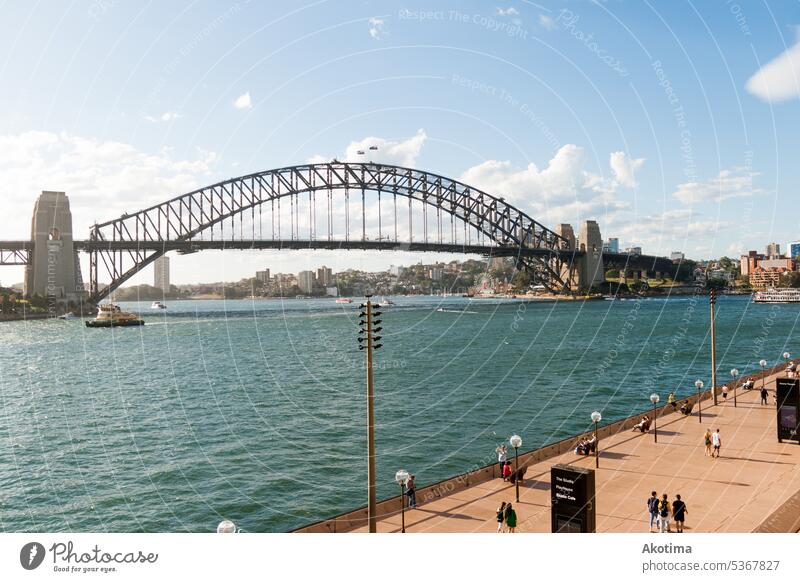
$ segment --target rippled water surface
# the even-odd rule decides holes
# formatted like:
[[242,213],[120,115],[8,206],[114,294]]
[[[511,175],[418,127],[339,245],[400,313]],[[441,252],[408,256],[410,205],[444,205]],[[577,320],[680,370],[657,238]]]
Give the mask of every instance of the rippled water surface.
[[[364,355],[357,348],[357,302],[347,306],[328,300],[267,301],[172,301],[165,312],[151,311],[148,304],[123,304],[124,308],[143,313],[148,323],[142,328],[87,329],[80,320],[0,323],[0,528],[5,531],[210,531],[225,516],[247,531],[282,531],[366,504]],[[616,301],[523,303],[465,299],[395,298],[396,305],[383,311],[383,348],[377,353],[376,400],[379,497],[395,494],[393,475],[401,466],[417,474],[420,486],[492,462],[495,445],[515,431],[522,435],[525,450],[566,437],[589,427],[589,414],[597,408],[608,422],[646,408],[650,392],[689,394],[697,377],[710,384],[707,297]],[[718,303],[718,349],[720,382],[728,381],[732,366],[749,373],[762,357],[775,364],[784,350],[795,351],[800,305],[753,305],[748,298],[723,297]]]

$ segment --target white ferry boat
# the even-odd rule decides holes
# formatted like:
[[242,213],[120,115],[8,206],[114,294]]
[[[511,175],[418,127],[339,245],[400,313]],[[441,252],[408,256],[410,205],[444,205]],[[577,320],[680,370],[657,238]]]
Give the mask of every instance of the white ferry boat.
[[113,327],[136,326],[144,325],[145,322],[136,315],[132,313],[122,311],[119,307],[111,303],[103,304],[98,307],[98,314],[96,318],[85,322],[86,327]]
[[772,288],[756,292],[753,296],[753,302],[760,303],[800,303],[800,289],[796,288]]
[[160,301],[154,301],[151,305],[151,309],[165,309],[168,307],[165,305]]

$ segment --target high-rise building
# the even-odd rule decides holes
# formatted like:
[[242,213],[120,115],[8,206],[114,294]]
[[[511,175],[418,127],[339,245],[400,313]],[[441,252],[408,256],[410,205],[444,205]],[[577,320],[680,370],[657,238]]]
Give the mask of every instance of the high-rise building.
[[261,271],[256,271],[256,279],[264,284],[268,284],[270,281],[270,269],[266,269]]
[[297,284],[302,293],[311,293],[314,285],[314,271],[300,271],[297,276]]
[[333,279],[332,269],[325,266],[322,266],[317,269],[316,276],[317,283],[321,286],[326,287],[331,286]]
[[749,276],[755,269],[757,265],[759,258],[763,258],[755,251],[748,251],[747,255],[741,255],[740,260],[740,271],[741,275],[745,276]]
[[677,251],[673,251],[670,256],[670,260],[671,259],[673,263],[678,263],[684,260],[685,256],[683,252]]
[[405,268],[401,266],[397,266],[391,265],[389,269],[389,271],[390,275],[398,277],[402,276],[405,270]]
[[154,261],[154,286],[159,289],[164,293],[170,292],[170,259],[166,256],[161,256]]
[[788,249],[789,257],[796,260],[800,260],[800,241],[791,242],[787,245]]
[[431,280],[436,281],[440,281],[443,276],[444,270],[442,267],[434,266],[429,269],[429,276]]
[[768,244],[766,248],[766,257],[769,259],[775,259],[780,257],[780,244],[772,242]]
[[614,253],[619,253],[619,238],[610,238],[604,242],[603,247],[603,252]]

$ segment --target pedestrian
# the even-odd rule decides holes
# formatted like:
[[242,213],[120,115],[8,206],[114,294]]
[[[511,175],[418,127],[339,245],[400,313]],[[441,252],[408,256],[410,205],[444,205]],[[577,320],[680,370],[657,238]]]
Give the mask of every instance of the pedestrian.
[[761,405],[767,405],[768,393],[767,389],[763,386],[760,391],[761,403]]
[[685,514],[688,513],[685,502],[682,501],[680,494],[677,494],[675,500],[672,505],[673,513],[673,518],[675,522],[677,533],[683,533],[683,530],[685,518]]
[[507,448],[505,444],[501,444],[496,448],[496,452],[498,456],[498,462],[500,466],[501,477],[503,477],[503,472],[507,459]]
[[707,429],[705,435],[704,434],[705,454],[707,456],[712,456],[712,435],[710,429]]
[[728,388],[727,385],[723,385],[722,390],[722,396],[724,401],[727,401]]
[[661,533],[670,533],[670,509],[671,509],[667,494],[665,492],[658,506],[660,521],[660,529]]
[[515,529],[517,524],[517,517],[516,513],[512,507],[511,502],[506,505],[504,516],[505,520],[506,530],[509,533],[515,533]]
[[651,496],[647,501],[647,506],[649,517],[649,529],[652,534],[653,532],[653,527],[655,523],[657,532],[659,527],[658,518],[659,513],[658,506],[659,502],[656,491],[652,491]]
[[712,442],[713,448],[712,457],[719,457],[720,453],[721,445],[721,440],[720,429],[717,429],[712,436]]
[[512,470],[510,461],[506,461],[505,466],[504,464],[502,474],[504,482],[505,481],[507,481],[510,477],[512,473]]
[[673,407],[673,411],[677,409],[677,404],[675,399],[674,392],[669,392],[668,397],[668,404],[669,404]]
[[409,509],[416,508],[416,494],[415,479],[415,475],[411,474],[408,479],[406,486],[406,494],[408,497],[408,505]]
[[497,527],[497,533],[503,533],[504,529],[504,524],[506,503],[504,500],[499,507],[496,513]]

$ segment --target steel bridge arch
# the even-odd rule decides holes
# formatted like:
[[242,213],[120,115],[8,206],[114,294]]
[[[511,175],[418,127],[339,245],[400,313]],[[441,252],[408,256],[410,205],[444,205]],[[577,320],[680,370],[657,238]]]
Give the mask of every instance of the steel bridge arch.
[[[166,251],[153,249],[153,243],[190,240],[216,226],[245,212],[286,197],[322,191],[358,190],[405,197],[437,208],[481,232],[500,247],[540,251],[517,256],[518,266],[540,273],[540,281],[553,291],[568,290],[572,275],[574,257],[567,240],[500,198],[456,180],[426,171],[388,164],[334,162],[307,164],[274,169],[233,178],[189,192],[148,208],[91,227],[90,240],[97,246],[90,253],[91,301],[98,302]],[[111,279],[110,285],[101,288],[97,278],[102,266]],[[115,243],[148,243],[135,250],[119,250]],[[312,229],[310,241],[315,240]]]

